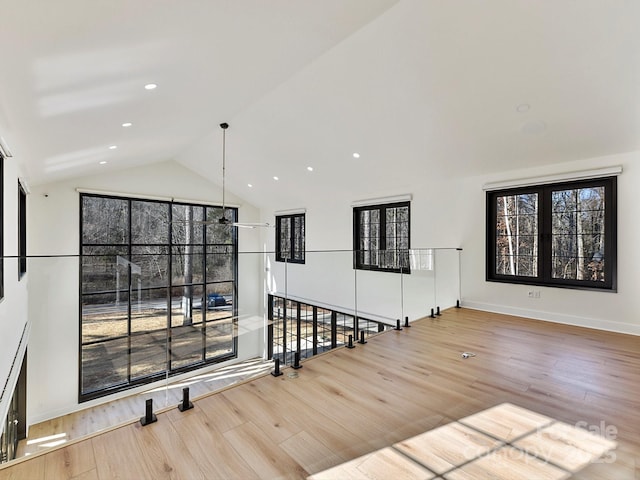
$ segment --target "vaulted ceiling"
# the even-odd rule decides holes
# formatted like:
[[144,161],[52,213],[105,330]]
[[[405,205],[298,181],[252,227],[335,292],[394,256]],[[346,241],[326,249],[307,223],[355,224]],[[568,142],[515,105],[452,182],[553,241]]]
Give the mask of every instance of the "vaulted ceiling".
[[[29,180],[35,184],[172,159],[220,184],[221,121],[231,123],[227,136],[227,188],[256,205],[293,203],[302,195],[330,193],[334,189],[361,189],[361,195],[398,188],[417,176],[487,173],[624,152],[640,149],[640,3],[633,0],[493,0],[489,3],[472,0],[99,0],[0,0],[0,134],[24,166]],[[143,87],[152,82],[158,86],[151,91]]]

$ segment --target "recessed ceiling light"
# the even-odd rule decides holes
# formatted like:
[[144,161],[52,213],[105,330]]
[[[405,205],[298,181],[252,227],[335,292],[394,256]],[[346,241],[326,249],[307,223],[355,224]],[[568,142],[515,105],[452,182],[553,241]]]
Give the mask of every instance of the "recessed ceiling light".
[[353,158],[360,158],[360,154],[356,152],[357,153],[353,153]]
[[253,185],[249,183],[249,184],[246,185],[250,188],[254,187],[253,186]]
[[144,85],[144,88],[148,90],[152,90],[157,88],[157,84],[151,83]]
[[307,170],[311,172],[312,171],[314,170],[313,167],[309,166],[308,165]]
[[107,161],[103,161],[105,160],[101,161],[98,163],[101,165],[107,164]]
[[122,123],[122,127],[126,127],[125,128],[133,126],[132,125],[132,123],[130,122],[124,122],[126,123]]
[[279,181],[279,177],[275,176],[272,178],[277,181],[278,179]]
[[110,150],[114,150],[118,148],[117,145],[112,145],[108,147]]
[[531,106],[530,105],[526,103],[523,103],[516,106],[516,111],[520,113],[524,113],[530,110]]

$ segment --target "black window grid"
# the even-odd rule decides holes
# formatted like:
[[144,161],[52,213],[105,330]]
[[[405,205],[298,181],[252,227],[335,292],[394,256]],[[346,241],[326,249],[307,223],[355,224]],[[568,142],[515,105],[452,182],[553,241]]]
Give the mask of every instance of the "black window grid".
[[[230,232],[225,242],[209,243],[208,237],[221,227],[201,224],[196,230],[202,235],[188,244],[175,242],[170,227],[166,230],[165,243],[146,242],[133,242],[131,205],[135,203],[162,204],[167,208],[168,222],[171,226],[173,206],[186,204],[81,194],[81,243],[80,366],[79,401],[85,401],[207,365],[234,358],[237,354],[237,241],[235,230],[229,227]],[[115,243],[82,242],[84,221],[83,200],[87,197],[124,201],[129,206],[125,228],[128,232],[128,241]],[[87,300],[102,301],[109,295],[124,303],[122,314],[124,319],[119,331],[105,338],[92,338],[84,335],[84,307]],[[123,282],[122,287],[83,292],[83,274],[86,268],[85,260],[94,256],[85,254],[85,249],[93,250],[101,248],[117,251],[118,255],[99,254],[112,269],[120,268]],[[97,389],[83,384],[83,358],[91,349],[111,350],[110,363],[121,362],[112,368],[120,374],[104,375],[93,381],[102,383]],[[132,259],[149,257],[167,259],[167,276],[163,281],[145,285],[135,284],[136,271],[132,272]],[[193,248],[203,251],[189,253],[191,259],[200,258],[200,276],[189,281],[177,281],[171,277],[172,264],[176,256],[175,248]],[[231,256],[230,278],[212,279],[207,276],[207,258],[217,254],[202,255],[205,249],[225,249],[224,255]],[[152,297],[156,309],[164,312],[166,323],[162,329],[144,328],[145,316],[135,310],[141,306],[132,300]],[[177,316],[173,298],[181,292],[200,292],[195,296],[183,295],[182,299],[188,299],[191,322],[179,321],[175,325],[173,321]],[[229,307],[226,311],[210,302],[208,293],[221,290],[225,291]],[[201,220],[208,211],[207,219],[217,220],[222,211],[221,207],[193,205],[193,209],[202,211]],[[226,214],[232,221],[237,218],[237,209],[227,209]],[[147,368],[141,368],[138,359],[146,361]],[[221,344],[218,340],[224,337],[226,344]],[[185,334],[184,327],[194,331]],[[144,249],[156,250],[145,254]],[[193,313],[198,309],[201,313]]]

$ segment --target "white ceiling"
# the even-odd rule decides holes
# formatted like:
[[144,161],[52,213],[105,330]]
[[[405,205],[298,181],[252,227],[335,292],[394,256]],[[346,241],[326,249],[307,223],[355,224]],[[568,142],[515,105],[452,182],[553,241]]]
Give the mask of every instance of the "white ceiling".
[[[640,150],[640,2],[634,0],[271,0],[0,0],[0,131],[34,184],[173,158],[220,184],[220,121],[230,122],[227,140],[227,187],[256,205],[300,206],[299,196],[329,194],[336,189],[358,190],[356,196],[401,190],[417,178],[426,178],[433,173],[472,175]],[[158,84],[156,91],[143,90],[150,81]],[[516,110],[523,103],[530,107],[525,113]],[[134,125],[126,129],[120,125],[128,121]]]
[[[396,2],[391,0],[121,0],[0,0],[2,24],[0,31],[0,123],[4,128],[2,133],[16,156],[25,161],[33,183],[82,174],[94,169],[101,159],[119,167],[169,159],[224,121],[228,120]],[[158,84],[156,91],[145,91],[142,86],[151,82]],[[133,126],[126,130],[121,127],[122,122],[132,122]],[[117,152],[107,150],[113,144],[118,146]]]

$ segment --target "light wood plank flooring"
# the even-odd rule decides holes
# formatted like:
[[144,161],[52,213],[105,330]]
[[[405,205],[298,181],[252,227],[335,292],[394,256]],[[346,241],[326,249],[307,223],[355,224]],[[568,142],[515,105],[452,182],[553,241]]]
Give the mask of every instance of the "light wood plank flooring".
[[[181,413],[175,407],[158,415],[158,422],[144,428],[136,422],[36,456],[0,469],[0,479],[127,479],[304,478],[468,417],[506,402],[558,421],[607,435],[617,443],[610,456],[576,471],[571,478],[629,480],[640,478],[640,338],[465,309],[450,309],[439,318],[414,321],[411,328],[383,333],[354,349],[340,348],[304,362],[301,370],[284,369],[284,375],[276,378],[268,374],[198,400],[194,409]],[[484,478],[474,464],[461,476],[443,471],[440,478]],[[461,352],[474,352],[477,356],[463,359]]]
[[424,433],[311,476],[309,480],[357,479],[370,480],[393,478],[412,479],[429,479],[439,474],[448,479],[474,479],[511,480],[515,478],[555,480],[565,480],[591,463],[613,461],[612,455],[617,446],[617,441],[590,432],[583,428],[563,423],[515,405],[504,403]]
[[175,406],[182,402],[182,388],[186,387],[190,389],[190,398],[194,399],[262,375],[270,371],[272,364],[259,358],[254,358],[196,375],[178,382],[169,382],[167,389],[163,386],[115,400],[30,426],[27,439],[19,441],[17,457],[32,455],[56,446],[103,431],[109,430],[118,425],[131,423],[145,414],[145,401],[152,398],[154,410],[165,409],[170,406]]

